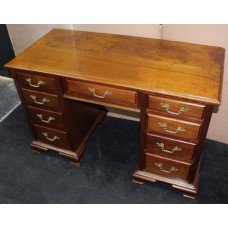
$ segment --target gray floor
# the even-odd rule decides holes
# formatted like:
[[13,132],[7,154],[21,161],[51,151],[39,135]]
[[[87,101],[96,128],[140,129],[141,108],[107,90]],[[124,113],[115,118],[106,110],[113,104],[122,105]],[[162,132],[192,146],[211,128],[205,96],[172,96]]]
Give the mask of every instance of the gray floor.
[[0,122],[4,121],[5,118],[20,104],[20,100],[18,95],[14,84],[13,79],[6,77],[0,76]]

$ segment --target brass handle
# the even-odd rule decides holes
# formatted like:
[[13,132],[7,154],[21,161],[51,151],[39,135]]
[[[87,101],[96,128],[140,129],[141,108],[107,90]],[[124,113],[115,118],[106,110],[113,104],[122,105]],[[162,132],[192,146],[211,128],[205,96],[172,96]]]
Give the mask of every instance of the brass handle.
[[49,123],[54,120],[56,119],[52,117],[48,117],[48,119],[46,120],[44,120],[42,114],[37,114],[37,115],[40,119],[41,121],[45,123]]
[[33,99],[36,104],[44,105],[45,101],[46,103],[50,102],[47,98],[43,98],[41,102],[40,100],[40,102],[36,100],[36,96],[34,95],[29,96]]
[[167,103],[161,103],[161,105],[167,112],[168,113],[174,115],[180,115],[181,113],[189,111],[189,109],[184,107],[181,107],[178,112],[174,112],[169,110],[169,104]]
[[60,139],[58,136],[54,136],[53,138],[49,138],[48,135],[48,133],[43,132],[42,134],[44,135],[47,140],[52,141],[52,142]]
[[88,88],[90,92],[91,91],[93,93],[94,97],[96,97],[102,99],[103,99],[107,96],[112,94],[113,93],[107,90],[105,91],[103,95],[97,95],[96,93],[96,89],[94,88]]
[[177,127],[176,131],[173,131],[167,130],[167,126],[168,127],[166,123],[159,123],[159,124],[165,131],[165,132],[173,134],[176,134],[180,132],[184,132],[186,130],[182,128],[180,127],[181,126]]
[[164,143],[161,143],[157,142],[156,144],[160,147],[163,152],[170,153],[171,154],[175,152],[176,151],[181,151],[182,149],[176,146],[171,150],[167,150],[163,147],[165,147]]
[[172,169],[168,170],[163,169],[163,165],[160,163],[155,163],[155,166],[159,168],[162,172],[169,173],[178,171],[179,170],[174,167],[172,167],[170,168]]
[[26,80],[29,84],[31,87],[39,88],[40,86],[45,84],[46,83],[42,81],[38,81],[37,85],[33,84],[32,85],[32,80],[29,78],[26,79]]

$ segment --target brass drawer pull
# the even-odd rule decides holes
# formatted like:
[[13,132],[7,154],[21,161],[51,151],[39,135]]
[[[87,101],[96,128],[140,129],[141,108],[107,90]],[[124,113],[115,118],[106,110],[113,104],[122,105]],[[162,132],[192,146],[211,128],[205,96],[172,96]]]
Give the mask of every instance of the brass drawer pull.
[[165,145],[164,147],[164,143],[161,143],[157,142],[156,144],[160,147],[163,152],[170,153],[171,154],[175,152],[176,151],[181,151],[182,149],[176,146],[171,150],[168,150],[164,149]]
[[166,123],[159,123],[159,124],[165,131],[165,132],[173,134],[176,134],[180,132],[184,132],[186,130],[180,127],[177,127],[176,131],[173,131],[167,130],[167,126],[168,127]]
[[46,120],[44,120],[42,114],[37,114],[37,115],[40,119],[41,121],[45,123],[49,123],[54,120],[56,119],[52,117],[48,117],[48,119]]
[[163,169],[163,165],[160,163],[155,163],[155,166],[159,168],[162,172],[169,173],[178,171],[179,170],[174,167],[170,167],[172,168],[169,170],[165,170]]
[[33,99],[36,104],[44,105],[44,103],[46,103],[50,102],[47,98],[43,98],[41,102],[40,102],[36,100],[36,96],[34,95],[29,96]]
[[181,107],[178,112],[175,112],[169,111],[169,104],[167,103],[161,103],[161,105],[167,112],[168,113],[173,115],[177,115],[176,116],[181,114],[181,113],[189,111],[189,109],[184,107]]
[[92,92],[95,98],[96,97],[102,99],[103,99],[107,96],[112,94],[113,93],[107,90],[105,91],[103,95],[97,95],[96,93],[96,89],[94,88],[88,88],[90,92]]
[[35,88],[39,88],[40,86],[45,84],[45,82],[41,81],[40,82],[39,80],[37,85],[32,84],[32,80],[29,78],[26,79],[26,80],[29,84],[30,86]]
[[54,136],[53,138],[49,138],[48,135],[48,133],[43,133],[45,132],[41,133],[44,135],[46,139],[53,142],[60,139],[58,136]]

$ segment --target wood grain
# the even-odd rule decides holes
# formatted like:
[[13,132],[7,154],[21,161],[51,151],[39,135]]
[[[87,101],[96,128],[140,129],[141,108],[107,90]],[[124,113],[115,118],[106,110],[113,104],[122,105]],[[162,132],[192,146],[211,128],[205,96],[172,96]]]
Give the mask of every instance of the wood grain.
[[[66,87],[66,94],[70,96],[74,96],[91,99],[103,102],[118,104],[125,106],[136,107],[137,105],[138,97],[136,91],[126,90],[118,88],[91,83],[85,83],[71,80],[67,80],[65,81]],[[104,93],[108,92],[108,94]],[[93,90],[95,91],[90,91]]]
[[[67,135],[67,133],[62,131],[57,130],[45,127],[37,125],[34,125],[38,136],[38,141],[39,141],[56,146],[61,148],[70,149],[71,149]],[[47,138],[53,139],[54,137],[58,137],[58,139],[54,141],[48,140]],[[44,134],[47,133],[47,137],[46,136],[45,138]]]
[[[162,113],[165,114],[170,117],[181,118],[187,118],[202,119],[205,106],[205,105],[194,103],[185,102],[183,101],[170,99],[153,96],[149,96],[149,109],[151,109]],[[184,111],[182,112],[180,111],[181,109],[182,107]],[[164,107],[164,105],[168,105],[168,109],[167,107]]]
[[[71,159],[74,164],[79,164],[88,139],[98,123],[102,121],[107,111],[101,105],[140,112],[140,149],[137,169],[133,176],[135,181],[139,182],[148,181],[153,182],[157,180],[172,184],[173,187],[184,191],[184,195],[195,196],[198,188],[200,164],[202,159],[203,147],[213,108],[220,104],[224,61],[224,48],[146,38],[54,29],[5,66],[11,69],[18,91],[27,115],[35,139],[31,145],[34,150],[39,151],[53,150]],[[37,119],[37,112],[41,113],[46,121],[52,115],[56,120],[49,125]],[[42,105],[37,104],[31,99],[31,95],[36,95],[37,101],[47,98],[51,101]],[[28,76],[31,80],[32,84],[36,85],[40,81],[46,82],[38,88],[31,86],[26,80]],[[45,138],[43,134],[45,131],[50,138],[57,136],[61,140],[52,141]],[[112,92],[104,96],[106,91]],[[176,147],[182,150],[172,150]],[[186,110],[179,113],[182,108]],[[93,92],[88,88],[94,88]],[[160,105],[166,103],[166,107]],[[166,124],[165,128],[160,125]],[[176,131],[181,129],[185,131]]]
[[44,72],[49,74],[67,78],[80,79],[87,81],[101,83],[133,89],[144,92],[155,92],[159,94],[166,94],[173,96],[191,99],[211,104],[220,104],[221,87],[224,59],[224,49],[217,47],[154,39],[96,33],[77,31],[54,29],[15,59],[6,65],[7,68],[22,69],[34,72]]
[[[146,166],[145,170],[150,172],[164,176],[179,178],[185,180],[187,180],[189,172],[190,164],[181,162],[177,162],[173,160],[169,159],[159,156],[152,155],[148,154],[146,154]],[[158,165],[159,164],[162,166],[158,167]],[[174,168],[174,171],[172,171],[172,168]]]
[[[30,116],[31,121],[35,124],[42,125],[47,127],[51,127],[59,129],[66,130],[66,127],[63,121],[63,114],[58,112],[55,112],[44,109],[37,108],[29,106],[28,105],[28,109]],[[50,122],[48,123],[47,124],[48,119]],[[52,119],[50,120],[49,120],[50,118]],[[41,117],[39,116],[42,115]]]
[[[50,77],[38,74],[33,74],[25,72],[18,72],[17,75],[19,81],[21,85],[21,87],[34,90],[46,92],[51,93],[58,94],[59,86],[55,77]],[[34,87],[33,85],[37,86],[39,82],[44,82],[38,86],[40,87]],[[32,87],[29,83],[26,79],[30,79],[31,81]]]
[[[26,103],[32,105],[36,106],[37,107],[44,108],[48,108],[54,110],[61,110],[59,99],[57,95],[50,94],[38,92],[33,90],[22,89],[22,93],[24,97]],[[43,102],[43,104],[35,103],[38,102],[42,102],[45,98],[49,101],[47,102]],[[35,101],[32,97],[31,99],[31,96],[35,96],[36,97]]]
[[[180,140],[172,139],[170,138],[152,134],[147,134],[147,153],[160,155],[166,157],[174,158],[188,161],[188,162],[192,161],[195,147],[195,144]],[[180,148],[178,149],[174,150],[176,149],[174,148]]]
[[[200,128],[200,124],[190,122],[179,120],[172,118],[165,117],[152,114],[148,114],[148,130],[153,132],[163,134],[161,135],[169,136],[182,139],[195,140],[197,141]],[[162,124],[166,124],[167,125],[167,129],[166,129],[160,125]],[[180,131],[178,132],[177,130],[179,127],[185,131]]]

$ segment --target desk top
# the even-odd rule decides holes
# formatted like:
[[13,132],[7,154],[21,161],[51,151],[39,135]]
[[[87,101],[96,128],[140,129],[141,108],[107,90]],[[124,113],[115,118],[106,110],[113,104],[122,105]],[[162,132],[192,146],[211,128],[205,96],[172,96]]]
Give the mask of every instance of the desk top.
[[82,79],[86,81],[90,81],[113,85],[145,92],[153,92],[181,97],[200,101],[212,104],[220,104],[221,87],[222,81],[224,57],[225,52],[223,48],[178,42],[148,38],[97,33],[58,29],[54,29],[39,40],[29,48],[6,65],[7,68],[19,69],[47,73],[53,75],[63,76],[69,78]]

